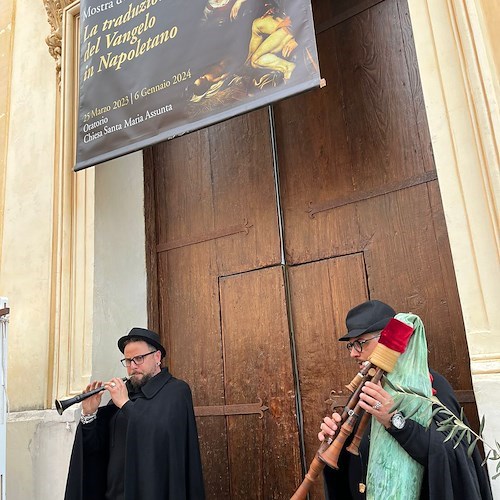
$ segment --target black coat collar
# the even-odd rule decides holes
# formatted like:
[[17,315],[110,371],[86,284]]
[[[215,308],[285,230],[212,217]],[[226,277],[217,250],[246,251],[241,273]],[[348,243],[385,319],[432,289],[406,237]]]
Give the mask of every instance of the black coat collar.
[[153,398],[162,388],[165,384],[169,382],[172,377],[167,368],[163,368],[160,373],[151,378],[141,389],[142,392],[147,399]]

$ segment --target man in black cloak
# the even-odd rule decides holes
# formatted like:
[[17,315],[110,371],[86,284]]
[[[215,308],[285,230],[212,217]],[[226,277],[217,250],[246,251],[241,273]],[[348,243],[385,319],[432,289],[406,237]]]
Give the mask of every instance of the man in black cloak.
[[[174,378],[166,368],[160,368],[161,360],[166,353],[157,334],[147,329],[133,328],[128,334],[118,340],[118,347],[125,356],[121,363],[127,368],[129,378],[126,383],[120,378],[114,378],[104,385],[112,397],[108,405],[99,408],[103,391],[82,401],[82,415],[76,433],[70,464],[65,496],[65,500],[201,500],[205,499],[197,431],[190,388],[184,381]],[[86,392],[103,385],[99,380],[87,385]]]
[[[481,466],[482,461],[477,447],[470,458],[467,453],[469,445],[465,439],[457,447],[453,440],[444,443],[445,434],[437,430],[438,421],[446,418],[439,414],[435,416],[429,428],[424,427],[414,420],[405,417],[401,411],[390,411],[394,405],[392,398],[380,385],[367,382],[360,397],[360,406],[378,420],[412,458],[424,467],[424,475],[419,500],[492,500],[491,488],[485,468]],[[347,334],[338,340],[346,341],[350,355],[361,367],[375,349],[382,330],[396,313],[389,305],[376,300],[371,300],[363,303],[350,310],[346,318]],[[324,468],[325,495],[328,500],[366,500],[365,486],[370,444],[370,426],[365,431],[359,447],[359,455],[352,455],[343,448],[339,457],[337,470],[328,467]],[[451,386],[443,376],[431,369],[429,375],[431,381],[433,394],[450,410],[459,418],[461,409]],[[318,438],[323,441],[326,435],[331,437],[342,419],[337,412],[330,417],[324,418]]]

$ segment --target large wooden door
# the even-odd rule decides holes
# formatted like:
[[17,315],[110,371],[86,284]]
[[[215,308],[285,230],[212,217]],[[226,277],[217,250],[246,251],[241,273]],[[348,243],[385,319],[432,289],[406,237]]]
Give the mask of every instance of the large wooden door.
[[[341,13],[330,10],[334,3],[321,0],[313,2],[321,69],[328,86],[280,103],[145,150],[145,195],[147,228],[150,325],[158,329],[167,346],[169,367],[175,375],[188,381],[193,391],[208,498],[289,499],[317,448],[317,432],[321,420],[357,370],[337,340],[344,332],[344,318],[349,309],[367,298],[383,299],[399,311],[420,314],[426,326],[431,366],[443,373],[463,397],[470,418],[475,418],[466,341],[430,143],[406,3],[402,0],[337,2],[346,9]],[[312,498],[323,498],[320,484],[313,492]]]

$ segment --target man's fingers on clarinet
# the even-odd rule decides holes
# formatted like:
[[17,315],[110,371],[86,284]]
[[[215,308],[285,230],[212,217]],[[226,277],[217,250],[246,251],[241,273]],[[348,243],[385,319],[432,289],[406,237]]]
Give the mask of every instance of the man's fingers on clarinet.
[[87,385],[86,390],[83,392],[88,392],[97,388],[101,386],[102,384],[102,382],[98,381],[94,381]]

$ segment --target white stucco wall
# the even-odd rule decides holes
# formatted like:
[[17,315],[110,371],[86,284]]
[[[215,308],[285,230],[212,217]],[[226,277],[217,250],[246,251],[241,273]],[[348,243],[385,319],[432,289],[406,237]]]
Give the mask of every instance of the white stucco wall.
[[10,413],[7,426],[7,464],[6,487],[8,500],[22,500],[44,498],[56,498],[50,491],[58,491],[63,481],[59,469],[65,462],[72,437],[58,415],[51,411],[44,411],[49,369],[49,339],[51,293],[53,201],[56,101],[55,66],[44,40],[48,33],[46,13],[42,2],[16,0],[15,12],[9,122],[5,176],[5,191],[0,286],[1,294],[8,297],[11,310],[9,330],[8,393]]
[[117,347],[117,339],[126,334],[134,326],[147,327],[147,302],[143,179],[141,151],[96,167],[95,194],[95,244],[94,293],[93,377],[99,380],[108,380],[115,376],[126,376],[126,371],[119,361],[122,356]]
[[14,31],[12,76],[7,163],[5,174],[5,196],[0,285],[1,295],[8,297],[11,309],[8,368],[9,376],[9,386],[8,391],[10,410],[41,409],[44,405],[48,364],[48,338],[50,315],[50,278],[52,259],[52,196],[54,177],[54,139],[56,104],[54,60],[49,55],[44,39],[47,35],[46,14],[42,3],[25,0],[18,0],[16,4],[16,19],[24,22],[17,22]]
[[50,316],[50,280],[52,253],[52,201],[54,177],[54,142],[56,95],[53,60],[49,54],[44,40],[47,35],[46,13],[42,2],[32,2],[28,0],[16,0],[13,46],[7,162],[5,170],[5,189],[0,288],[2,295],[8,296],[11,309],[9,330],[8,393],[10,414],[7,426],[7,498],[14,500],[36,499],[35,476],[47,465],[66,452],[65,447],[59,445],[68,435],[64,424],[54,424],[62,429],[53,440],[54,425],[49,423],[45,434],[42,415],[46,412],[35,410],[44,407],[47,385],[48,361],[48,343]]
[[7,499],[12,500],[51,500],[63,498],[70,453],[74,437],[75,425],[75,420],[79,415],[79,410],[73,408],[68,410],[60,417],[55,410],[46,410],[14,412],[9,415],[7,434],[7,464],[6,485]]

